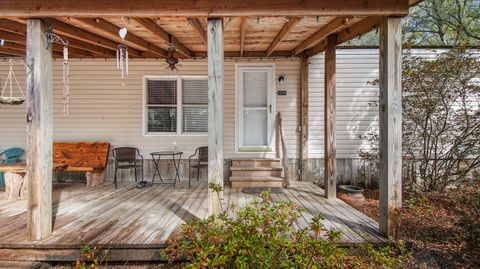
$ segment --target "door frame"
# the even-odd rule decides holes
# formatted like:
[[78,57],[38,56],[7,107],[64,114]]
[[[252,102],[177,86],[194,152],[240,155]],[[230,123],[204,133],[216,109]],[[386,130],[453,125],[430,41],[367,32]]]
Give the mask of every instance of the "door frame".
[[[246,154],[275,152],[275,131],[274,124],[276,109],[276,98],[275,63],[237,63],[235,66],[235,153]],[[272,107],[271,111],[268,115],[268,120],[269,125],[267,128],[267,146],[263,147],[247,148],[242,146],[243,142],[243,84],[241,72],[247,70],[252,70],[265,71],[269,73],[268,84],[268,95],[267,97],[269,102]]]

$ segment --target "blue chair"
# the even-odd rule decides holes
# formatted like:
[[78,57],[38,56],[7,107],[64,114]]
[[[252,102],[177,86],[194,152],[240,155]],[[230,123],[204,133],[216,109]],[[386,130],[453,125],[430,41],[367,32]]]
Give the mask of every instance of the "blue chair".
[[[19,157],[24,153],[24,150],[20,148],[10,148],[0,153],[0,157],[4,157],[3,163],[5,164],[14,163],[18,162]],[[3,187],[4,185],[4,173],[0,172],[0,187]]]

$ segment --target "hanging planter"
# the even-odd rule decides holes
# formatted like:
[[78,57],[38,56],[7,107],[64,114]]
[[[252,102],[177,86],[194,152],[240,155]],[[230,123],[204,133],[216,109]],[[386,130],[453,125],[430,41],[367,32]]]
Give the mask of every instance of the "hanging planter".
[[[23,91],[19,83],[13,70],[13,59],[9,59],[9,70],[6,81],[4,85],[0,94],[0,104],[9,105],[19,105],[24,103],[26,99]],[[18,93],[15,93],[14,88],[14,82],[15,82],[19,95],[15,95]]]

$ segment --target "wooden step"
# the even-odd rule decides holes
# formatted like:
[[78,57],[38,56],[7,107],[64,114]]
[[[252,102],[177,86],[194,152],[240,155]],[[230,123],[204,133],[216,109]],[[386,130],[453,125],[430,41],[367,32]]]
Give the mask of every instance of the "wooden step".
[[283,169],[283,168],[278,166],[272,167],[259,167],[249,166],[245,166],[233,167],[233,166],[229,169],[232,171],[282,171]]
[[242,166],[238,167],[231,167],[231,175],[234,176],[269,176],[278,177],[282,176],[283,168],[281,167],[247,167]]
[[232,164],[232,167],[266,167],[279,166],[280,164],[280,160],[278,159],[233,159],[231,160]]
[[237,188],[258,187],[262,187],[279,188],[283,187],[283,178],[279,177],[263,176],[234,176],[230,177],[231,184],[233,188]]

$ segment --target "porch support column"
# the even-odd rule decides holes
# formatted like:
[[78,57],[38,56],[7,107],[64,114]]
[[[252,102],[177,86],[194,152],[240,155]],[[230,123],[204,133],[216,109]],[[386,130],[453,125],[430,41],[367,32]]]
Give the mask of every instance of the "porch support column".
[[53,110],[52,103],[53,82],[52,71],[52,55],[51,46],[47,46],[46,27],[44,23],[41,19],[27,19],[26,72],[27,141],[26,146],[27,172],[27,224],[28,236],[30,240],[42,240],[50,236],[52,232],[52,111]]
[[379,120],[380,140],[379,149],[380,153],[379,160],[380,164],[379,171],[380,232],[385,235],[394,236],[396,231],[402,198],[402,183],[401,179],[402,165],[402,106],[401,83],[402,41],[402,33],[401,18],[395,17],[384,18],[380,26],[380,95]]
[[[208,182],[218,184],[223,187],[223,171],[224,167],[223,144],[223,129],[224,111],[223,107],[224,95],[224,49],[223,26],[223,20],[220,18],[208,18],[207,38],[208,42],[208,126],[209,130],[208,143]],[[208,196],[209,202],[209,210],[210,214],[218,214],[222,212],[221,201],[223,197],[223,192],[218,194],[214,192],[209,188]]]
[[302,57],[301,64],[301,180],[306,182],[307,178],[308,154],[308,117],[309,99],[308,90],[309,61],[309,57]]
[[336,198],[336,132],[335,128],[336,124],[335,117],[336,119],[336,51],[337,39],[336,35],[331,35],[327,37],[327,45],[325,50],[324,85],[324,141],[324,179],[325,197],[328,199],[332,199]]

